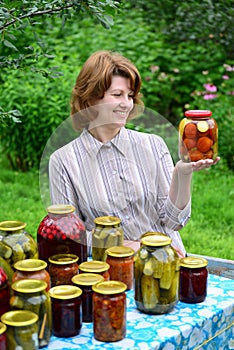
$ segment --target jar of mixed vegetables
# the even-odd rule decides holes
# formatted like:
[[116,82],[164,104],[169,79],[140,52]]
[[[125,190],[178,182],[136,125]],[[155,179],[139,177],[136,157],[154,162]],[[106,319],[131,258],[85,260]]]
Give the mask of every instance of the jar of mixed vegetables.
[[137,308],[141,311],[150,314],[163,314],[172,310],[178,301],[178,293],[179,271],[180,265],[179,260],[179,256],[171,245],[171,238],[165,235],[155,233],[157,234],[147,236],[141,240],[141,246],[134,258],[135,291],[135,300]]
[[73,254],[58,254],[51,256],[49,259],[49,273],[51,281],[51,287],[57,286],[58,285],[62,285],[66,284],[67,285],[72,284],[72,277],[78,274],[78,256],[77,256]]

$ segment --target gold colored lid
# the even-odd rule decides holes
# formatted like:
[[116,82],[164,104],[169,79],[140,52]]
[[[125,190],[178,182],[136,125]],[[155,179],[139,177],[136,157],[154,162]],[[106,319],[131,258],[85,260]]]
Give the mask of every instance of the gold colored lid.
[[53,214],[66,214],[71,213],[75,211],[75,207],[71,205],[65,204],[59,204],[55,205],[52,205],[48,207],[47,208],[47,212]]
[[148,231],[146,232],[143,234],[142,234],[140,238],[142,239],[143,238],[148,236],[157,235],[161,235],[165,236],[166,235],[160,232],[154,232]]
[[75,285],[76,284],[84,286],[91,286],[103,281],[104,281],[104,277],[102,275],[90,273],[81,273],[83,274],[79,274],[72,277],[72,281]]
[[0,335],[4,333],[7,329],[6,325],[4,323],[0,322]]
[[94,223],[97,225],[107,226],[111,226],[120,224],[121,220],[120,218],[113,216],[101,216],[103,217],[98,217],[94,219]]
[[53,298],[57,299],[66,300],[75,298],[79,297],[82,293],[82,291],[79,287],[71,285],[60,285],[58,286],[52,287],[49,291],[49,295]]
[[21,279],[23,280],[19,280],[13,283],[11,287],[14,291],[24,293],[34,293],[42,291],[46,289],[47,288],[47,284],[45,281],[33,279]]
[[149,235],[141,239],[141,242],[143,245],[155,247],[163,246],[171,244],[172,240],[171,238],[165,235],[161,234],[154,233],[156,234],[154,235]]
[[17,231],[25,228],[26,227],[26,223],[23,223],[25,222],[14,220],[16,221],[4,221],[0,222],[0,230],[3,231]]
[[13,311],[9,311],[2,315],[1,317],[1,321],[5,324],[9,326],[17,326],[15,327],[27,326],[36,323],[38,320],[38,315],[30,311],[26,310],[15,310]]
[[14,268],[19,271],[31,272],[40,271],[46,268],[47,267],[47,263],[45,261],[38,259],[27,259],[18,261],[14,264]]
[[105,294],[109,295],[113,294],[122,293],[127,289],[127,285],[124,283],[119,281],[115,281],[111,280],[112,281],[104,281],[92,286],[93,291],[98,293],[101,294]]
[[188,256],[190,257],[187,257],[180,259],[180,266],[188,268],[199,268],[204,267],[208,265],[208,261],[206,259],[198,257]]
[[59,265],[63,265],[72,264],[77,262],[79,258],[77,255],[73,254],[57,254],[52,256],[48,259],[50,263],[56,264]]
[[101,261],[93,260],[92,261],[88,261],[84,262],[79,265],[79,268],[81,271],[94,273],[95,272],[103,272],[108,270],[110,266],[110,265],[105,262]]
[[125,257],[129,257],[133,255],[134,255],[135,251],[131,248],[126,246],[115,246],[108,248],[106,251],[107,255],[114,257],[120,257],[118,258]]

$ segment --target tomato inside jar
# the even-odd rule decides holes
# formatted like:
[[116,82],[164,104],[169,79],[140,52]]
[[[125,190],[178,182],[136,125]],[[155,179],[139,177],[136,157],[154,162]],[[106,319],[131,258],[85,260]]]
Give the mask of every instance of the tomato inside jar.
[[105,342],[113,342],[121,340],[125,337],[126,333],[126,296],[125,291],[127,287],[123,282],[115,281],[105,281],[99,283],[92,287],[94,292],[93,297],[93,325],[94,335],[95,339]]
[[111,280],[115,280],[120,281],[126,284],[127,286],[127,290],[129,290],[133,288],[134,275],[134,255],[135,251],[132,248],[123,246],[117,246],[107,249],[106,252],[107,256],[106,261],[110,266],[109,270],[110,278]]

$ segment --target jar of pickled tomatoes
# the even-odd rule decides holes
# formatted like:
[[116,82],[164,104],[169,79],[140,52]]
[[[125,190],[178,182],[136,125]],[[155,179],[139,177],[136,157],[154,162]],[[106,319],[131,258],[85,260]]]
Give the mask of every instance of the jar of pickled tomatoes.
[[206,297],[207,293],[207,284],[208,272],[207,268],[208,262],[205,258],[189,256],[181,259],[180,264],[180,269],[179,292],[179,297],[180,301],[187,303],[199,303],[204,301]]
[[113,342],[118,341],[124,338],[126,334],[126,296],[125,291],[127,287],[123,282],[115,281],[105,281],[97,284],[92,287],[94,293],[93,296],[93,325],[94,335],[95,339],[105,342]]
[[83,273],[75,276],[72,279],[73,284],[79,287],[82,291],[81,297],[82,301],[82,321],[85,322],[92,322],[93,320],[93,303],[92,299],[93,297],[93,293],[92,286],[100,282],[104,281],[104,277],[98,274],[88,273]]
[[58,254],[51,256],[49,259],[49,272],[51,283],[51,287],[53,287],[59,285],[67,285],[72,284],[72,277],[78,274],[78,258],[76,255],[72,254]]
[[92,261],[83,262],[83,263],[79,265],[79,273],[94,273],[99,274],[104,277],[104,280],[109,280],[110,278],[109,270],[110,266],[109,264],[103,261],[102,261],[90,260]]
[[127,290],[129,290],[133,288],[134,275],[134,255],[135,251],[132,248],[124,246],[115,246],[115,247],[108,248],[106,252],[107,256],[106,261],[110,266],[109,271],[110,276],[110,280],[115,280],[120,281],[126,284],[127,286]]
[[37,233],[37,238],[39,254],[39,258],[47,262],[50,256],[58,254],[76,254],[79,258],[79,262],[87,261],[87,245],[86,230],[84,224],[80,218],[74,213],[75,209],[73,205],[67,205],[60,204],[56,205],[52,205],[47,208],[48,213],[39,225]]
[[212,112],[208,110],[189,110],[185,112],[185,118],[180,121],[179,128],[179,153],[180,159],[186,162],[193,161],[197,161],[203,159],[211,159],[215,160],[218,155],[218,127],[216,122],[212,117]]

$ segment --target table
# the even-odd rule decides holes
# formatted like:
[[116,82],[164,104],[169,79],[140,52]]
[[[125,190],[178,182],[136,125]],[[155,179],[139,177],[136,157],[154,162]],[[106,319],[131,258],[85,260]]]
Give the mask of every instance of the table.
[[191,349],[208,350],[227,350],[234,349],[234,280],[219,276],[209,274],[208,279],[207,297],[204,302],[197,304],[187,304],[179,301],[175,308],[169,313],[164,315],[149,315],[142,313],[136,309],[133,291],[127,291],[127,328],[126,337],[121,341],[110,343],[106,343],[95,340],[93,333],[93,323],[83,323],[81,331],[78,336],[70,338],[57,338],[52,336],[48,347],[44,347],[43,350],[56,350],[87,349],[91,350],[102,349],[122,349],[136,350],[140,349],[145,350],[187,350]]

